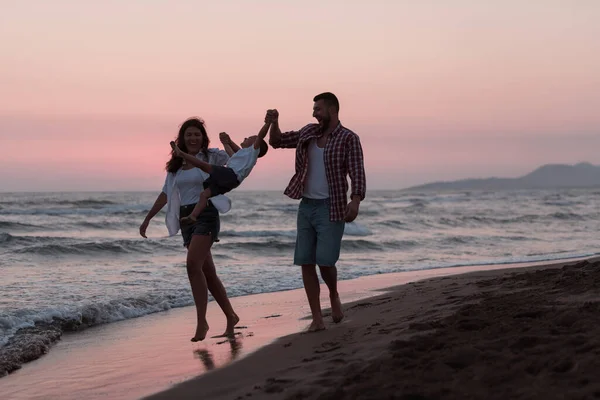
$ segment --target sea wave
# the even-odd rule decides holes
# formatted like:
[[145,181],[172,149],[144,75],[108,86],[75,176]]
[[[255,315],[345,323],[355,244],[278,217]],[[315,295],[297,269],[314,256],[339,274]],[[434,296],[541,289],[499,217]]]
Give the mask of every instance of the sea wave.
[[31,208],[15,207],[0,209],[0,215],[27,215],[42,216],[46,215],[51,216],[63,216],[82,215],[87,216],[110,215],[142,215],[147,213],[150,208],[148,205],[117,204],[107,206],[63,207],[35,207]]
[[42,206],[55,205],[77,207],[102,207],[109,205],[118,204],[117,202],[106,200],[91,199],[69,200],[55,200],[44,197],[33,200],[21,199],[16,200],[0,201],[0,204],[4,206],[29,206],[44,205]]
[[7,221],[0,221],[0,229],[25,231],[29,231],[37,229],[39,229],[39,226],[30,224],[17,222]]
[[474,215],[466,215],[454,217],[445,216],[438,218],[438,223],[442,225],[452,226],[452,227],[468,225],[498,225],[531,223],[542,222],[546,222],[554,220],[569,221],[582,221],[594,216],[592,215],[582,215],[570,212],[554,212],[556,213],[544,214],[528,214],[505,217],[498,217]]
[[96,325],[134,318],[149,314],[192,304],[193,300],[188,290],[182,290],[176,293],[166,294],[149,294],[145,296],[136,298],[127,298],[97,303],[91,303],[77,307],[59,307],[40,310],[21,310],[15,313],[0,313],[0,377],[17,369],[24,363],[35,359],[46,353],[51,345],[61,337],[62,333],[77,331]]
[[98,256],[109,254],[113,255],[133,253],[151,253],[157,250],[173,250],[173,244],[159,240],[148,240],[126,239],[95,241],[85,241],[69,238],[15,236],[8,234],[0,234],[0,244],[4,237],[6,241],[13,241],[17,244],[22,246],[11,251],[16,254],[22,254],[44,256],[65,256],[69,255]]
[[397,220],[387,220],[379,223],[381,225],[393,228],[402,229],[407,230],[405,229],[409,229],[407,225],[409,225],[407,223]]

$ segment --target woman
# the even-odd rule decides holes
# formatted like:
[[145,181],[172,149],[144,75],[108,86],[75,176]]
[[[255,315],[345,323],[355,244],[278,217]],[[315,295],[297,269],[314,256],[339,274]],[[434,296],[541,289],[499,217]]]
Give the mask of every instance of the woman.
[[[225,289],[216,272],[210,249],[213,243],[217,241],[220,228],[219,212],[213,203],[219,204],[218,199],[209,203],[194,223],[181,226],[184,245],[187,249],[186,265],[197,313],[197,330],[191,342],[204,340],[209,328],[206,318],[207,300],[209,290],[225,314],[227,321],[227,326],[223,336],[233,337],[235,325],[239,322],[239,318],[233,310]],[[166,164],[167,176],[162,190],[140,227],[140,235],[146,239],[146,230],[151,219],[167,204],[166,224],[170,235],[176,234],[180,227],[179,219],[189,214],[199,200],[199,196],[203,189],[203,182],[209,176],[199,169],[187,164],[172,151],[171,158]],[[195,117],[184,122],[179,131],[176,143],[183,152],[195,155],[200,159],[215,165],[225,165],[229,156],[222,150],[208,148],[210,142],[203,122]],[[228,209],[227,197],[223,208]]]

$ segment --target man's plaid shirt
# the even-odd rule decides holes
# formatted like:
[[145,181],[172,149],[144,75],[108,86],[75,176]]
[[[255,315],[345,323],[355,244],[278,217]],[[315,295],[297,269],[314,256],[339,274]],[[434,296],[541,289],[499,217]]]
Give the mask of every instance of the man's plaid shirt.
[[[340,123],[331,134],[324,149],[324,160],[330,198],[330,221],[343,221],[346,212],[348,185],[347,177],[349,174],[351,181],[351,196],[358,195],[362,201],[366,195],[366,180],[363,155],[359,137],[352,131],[344,127]],[[301,199],[304,191],[304,183],[308,169],[308,145],[312,139],[322,136],[320,124],[310,124],[297,131],[293,131],[282,133],[279,143],[270,143],[275,148],[296,148],[295,173],[284,192],[289,197],[293,199]]]

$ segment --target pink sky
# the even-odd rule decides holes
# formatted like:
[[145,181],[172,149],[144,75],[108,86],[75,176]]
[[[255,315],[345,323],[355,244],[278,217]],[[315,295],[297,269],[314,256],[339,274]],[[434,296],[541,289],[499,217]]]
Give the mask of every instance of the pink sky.
[[[342,123],[360,135],[365,155],[369,189],[396,189],[429,181],[474,177],[523,175],[543,163],[588,161],[600,165],[600,54],[598,50],[600,1],[469,1],[333,0],[284,2],[275,0],[235,1],[51,1],[3,1],[0,17],[0,171],[0,191],[125,190],[161,190],[169,145],[181,122],[194,114],[204,118],[215,146],[220,131],[227,131],[236,140],[259,130],[266,108],[279,108],[282,129],[297,129],[311,121],[312,96],[330,90],[340,97]],[[242,188],[283,190],[293,171],[294,151],[274,150],[261,160]]]

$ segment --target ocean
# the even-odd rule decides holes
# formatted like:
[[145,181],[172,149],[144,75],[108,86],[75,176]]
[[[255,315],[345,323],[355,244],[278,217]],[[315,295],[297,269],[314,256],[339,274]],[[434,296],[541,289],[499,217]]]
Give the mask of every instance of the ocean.
[[[79,193],[0,193],[0,361],[5,371],[16,368],[20,362],[36,358],[48,351],[62,333],[136,317],[193,304],[185,267],[185,250],[180,236],[168,237],[162,212],[155,217],[147,231],[148,239],[139,237],[138,228],[158,193],[138,192],[83,192]],[[346,226],[338,272],[341,280],[367,275],[444,267],[543,261],[595,255],[600,247],[600,188],[491,192],[481,191],[425,193],[394,191],[371,191],[362,205],[357,221]],[[297,204],[279,192],[235,191],[229,194],[233,202],[232,211],[221,216],[221,240],[212,247],[218,272],[231,297],[293,289],[303,287],[299,269],[292,265]]]

